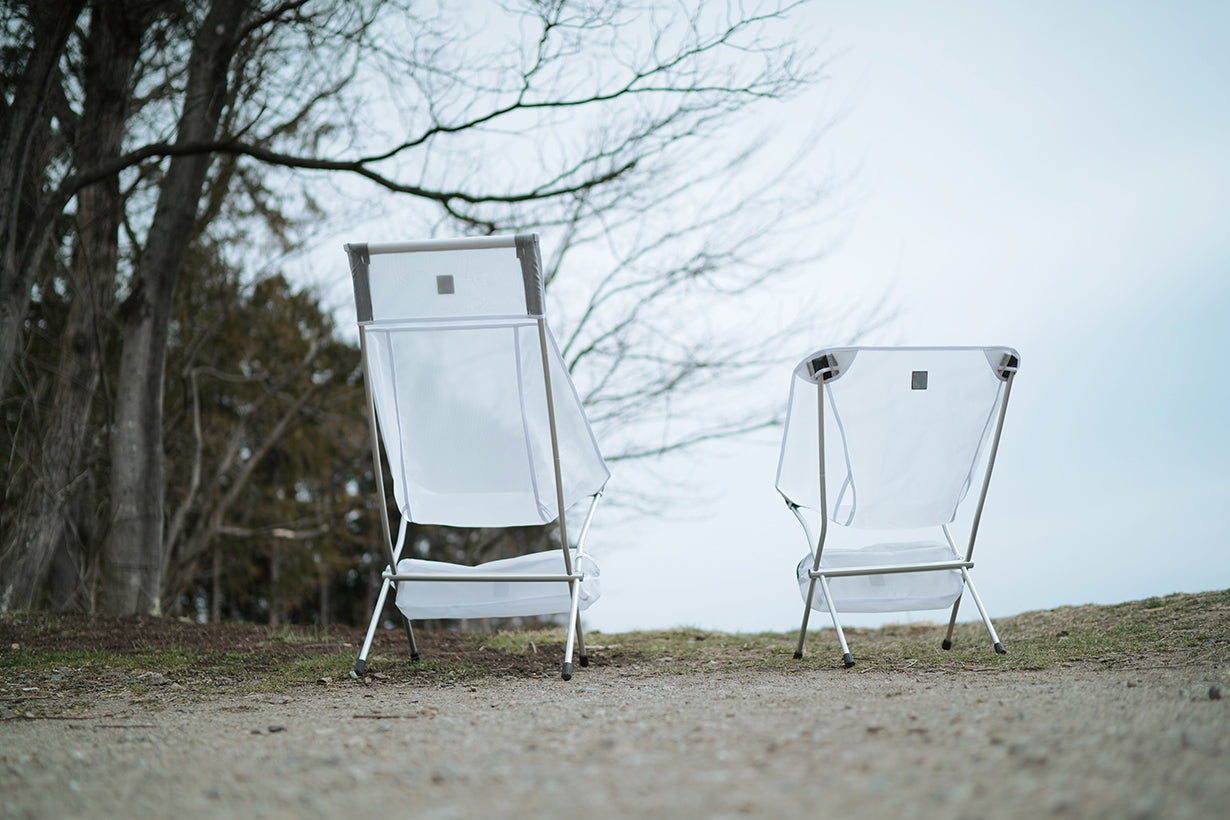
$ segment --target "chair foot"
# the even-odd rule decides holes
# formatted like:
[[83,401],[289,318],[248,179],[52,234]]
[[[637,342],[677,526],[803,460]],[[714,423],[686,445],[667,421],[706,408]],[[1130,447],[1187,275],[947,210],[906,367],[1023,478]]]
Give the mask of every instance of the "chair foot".
[[793,655],[794,659],[800,659],[803,657],[803,653],[800,651],[795,651]]
[[851,654],[847,652],[843,656],[843,663],[846,668],[854,667],[855,662]]
[[580,665],[583,667],[589,667],[589,659],[588,655],[584,654],[579,657]]
[[418,661],[420,658],[420,654],[416,652],[412,653],[411,653],[410,657],[412,661]]
[[941,645],[943,650],[951,650],[952,646],[952,642],[947,639],[943,640]]
[[361,658],[356,661],[351,677],[360,678],[364,675],[365,669],[365,660]]
[[996,642],[994,645],[995,653],[1001,655],[1006,654],[1006,649],[1001,642]]
[[572,672],[573,666],[571,662],[564,662],[562,670],[562,678],[565,682],[572,678]]

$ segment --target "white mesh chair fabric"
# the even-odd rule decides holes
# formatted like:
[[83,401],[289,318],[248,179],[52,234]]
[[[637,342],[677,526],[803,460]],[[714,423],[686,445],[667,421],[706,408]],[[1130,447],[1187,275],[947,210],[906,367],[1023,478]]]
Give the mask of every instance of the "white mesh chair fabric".
[[[838,612],[882,612],[922,611],[947,608],[955,603],[964,588],[958,569],[931,572],[857,575],[834,577],[827,582]],[[883,567],[914,563],[951,561],[958,556],[949,544],[933,540],[878,543],[855,549],[835,549],[830,546],[823,553],[821,569],[845,569],[853,567]],[[822,588],[811,590],[814,553],[809,551],[798,563],[797,572],[800,594],[804,602],[812,592],[812,609],[827,610],[827,601]]]
[[[969,587],[999,652],[1001,645],[970,581],[973,545],[1012,382],[1020,360],[1016,351],[1007,347],[847,348],[822,349],[805,358],[793,369],[776,483],[777,488],[802,525],[810,549],[797,568],[800,592],[806,604],[797,655],[801,655],[809,610],[824,609],[832,616],[847,664],[853,664],[836,612],[890,612],[954,607],[945,646],[950,646],[952,626],[963,590]],[[857,549],[824,548],[830,522],[852,531],[931,530],[935,538],[878,541]],[[980,487],[978,506],[964,551],[957,547],[949,528],[972,487]]]
[[[572,641],[577,612],[597,598],[597,565],[582,549],[592,510],[610,476],[544,313],[544,295],[537,235],[347,246],[353,276],[370,411],[390,468],[395,502],[403,521],[395,544],[385,529],[391,568],[385,576],[397,589],[396,602],[406,619],[571,613],[564,677],[570,676]],[[401,558],[407,522],[465,527],[496,527],[542,525],[558,520],[562,549],[506,559],[476,568]],[[567,510],[587,500],[590,507],[577,545],[565,551]],[[355,669],[361,674],[370,639]],[[382,607],[386,586],[378,603],[370,633]],[[373,453],[379,470],[379,445],[373,437]],[[555,594],[543,594],[543,587],[554,584]]]
[[[558,517],[552,447],[538,322],[512,317],[478,321],[372,322],[365,330],[372,396],[392,476],[396,504],[405,517],[417,523],[479,527],[547,524]],[[601,491],[609,475],[549,327],[545,328],[566,508]]]
[[[511,558],[491,561],[477,567],[417,559],[401,559],[398,564],[398,574],[438,575],[441,580],[433,583],[400,584],[396,602],[400,611],[409,619],[498,618],[567,612],[571,604],[569,587],[556,581],[520,582],[448,580],[482,574],[503,573],[563,574],[567,572],[560,550],[554,549]],[[579,610],[587,610],[601,595],[600,570],[592,557],[572,550],[572,566],[584,574],[579,590]]]

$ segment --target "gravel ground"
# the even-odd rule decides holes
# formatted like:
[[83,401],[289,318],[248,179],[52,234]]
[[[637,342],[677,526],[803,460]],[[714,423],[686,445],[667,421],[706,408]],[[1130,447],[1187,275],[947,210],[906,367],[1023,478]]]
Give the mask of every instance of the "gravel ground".
[[426,818],[572,816],[581,813],[592,817],[769,816],[1016,818],[1224,818],[1230,802],[1230,706],[1228,669],[1212,667],[920,673],[836,668],[794,672],[758,668],[674,674],[651,663],[580,669],[573,679],[498,677],[471,683],[413,685],[384,681],[299,687],[287,694],[212,697],[164,685],[142,695],[107,693],[73,714],[42,718],[17,713],[0,722],[0,815],[7,818],[194,817],[312,818],[389,813]]

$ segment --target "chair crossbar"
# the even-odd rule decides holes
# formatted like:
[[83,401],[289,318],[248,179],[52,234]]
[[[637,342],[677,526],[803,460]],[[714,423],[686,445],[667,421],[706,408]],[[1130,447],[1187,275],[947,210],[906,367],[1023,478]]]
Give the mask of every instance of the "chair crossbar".
[[392,573],[387,570],[383,574],[384,578],[391,581],[469,582],[546,582],[553,581],[570,582],[576,580],[584,580],[584,573],[530,575],[501,573],[452,575],[423,573],[411,574]]
[[481,236],[395,242],[367,243],[365,247],[370,254],[400,253],[414,252],[494,249],[515,247],[515,235],[496,235],[494,236]]
[[974,564],[970,561],[952,561],[950,562],[935,562],[896,566],[876,566],[829,568],[822,568],[818,570],[808,570],[809,577],[815,578],[822,577],[837,577],[905,573],[965,569],[972,568]]

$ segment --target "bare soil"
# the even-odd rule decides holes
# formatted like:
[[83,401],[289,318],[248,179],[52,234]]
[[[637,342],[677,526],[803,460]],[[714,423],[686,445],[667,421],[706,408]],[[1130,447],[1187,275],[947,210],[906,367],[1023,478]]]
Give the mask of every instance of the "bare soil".
[[[0,617],[0,817],[333,817],[392,812],[413,817],[648,816],[1005,817],[1222,818],[1230,801],[1230,672],[1225,649],[1230,632],[1222,595],[1219,605],[1185,609],[1182,641],[1130,656],[1094,652],[1035,669],[1012,665],[1012,634],[1031,625],[1065,643],[1081,637],[1082,613],[1041,614],[999,625],[1011,654],[1002,659],[983,647],[975,660],[947,664],[875,648],[882,631],[857,632],[854,651],[875,659],[844,670],[820,633],[809,639],[809,656],[797,664],[779,647],[694,636],[702,651],[666,656],[634,636],[591,636],[591,664],[565,683],[559,679],[560,646],[545,641],[512,651],[462,633],[417,631],[424,661],[408,664],[402,631],[380,630],[370,676],[355,682],[344,673],[362,637],[358,629],[273,635],[267,627],[233,624],[202,626],[169,619],[26,615]],[[80,653],[105,650],[131,662],[91,661]],[[36,649],[40,664],[21,661]]]

